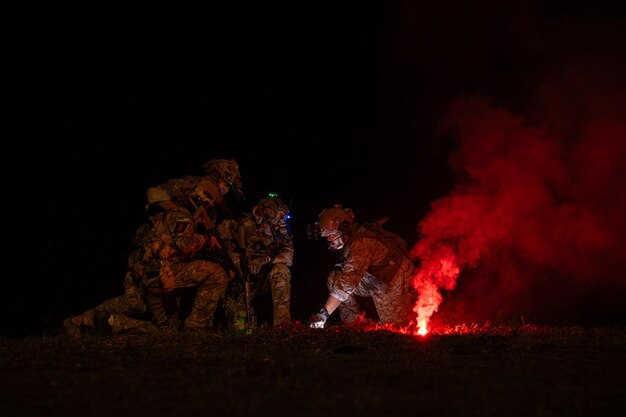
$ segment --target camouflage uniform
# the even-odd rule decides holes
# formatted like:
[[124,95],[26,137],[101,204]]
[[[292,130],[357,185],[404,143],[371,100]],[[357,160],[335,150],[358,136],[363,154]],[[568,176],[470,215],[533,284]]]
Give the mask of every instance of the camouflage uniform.
[[213,181],[219,188],[223,196],[230,191],[238,201],[244,198],[242,183],[238,163],[232,159],[212,159],[203,165],[206,173],[206,177]]
[[[285,224],[284,216],[288,209],[280,203],[283,211],[276,213],[270,213],[271,209],[264,213],[261,209],[265,204],[275,206],[270,199],[262,199],[253,210],[253,213],[245,214],[240,220],[226,220],[217,227],[222,241],[234,243],[230,248],[235,264],[239,264],[240,260],[239,252],[245,253],[250,270],[255,269],[251,266],[255,264],[264,269],[258,269],[261,273],[266,274],[270,287],[273,309],[273,324],[278,325],[291,320],[290,304],[291,286],[291,273],[290,268],[293,262],[294,247],[292,238]],[[257,291],[264,290],[257,287]]]
[[179,178],[171,179],[165,183],[157,186],[151,187],[147,190],[148,206],[165,201],[171,201],[178,205],[185,205],[189,203],[189,197],[193,194],[198,199],[207,207],[213,207],[222,204],[224,195],[231,191],[237,199],[243,198],[243,193],[242,184],[237,162],[231,159],[211,159],[204,166],[206,173],[204,177],[192,176],[187,176]]
[[218,185],[211,179],[207,177],[189,176],[172,179],[163,184],[149,188],[147,192],[148,203],[147,208],[149,208],[164,202],[170,202],[178,206],[184,206],[192,210],[196,210],[200,205],[204,207],[209,217],[202,220],[206,223],[207,230],[211,228],[215,225],[216,211],[216,207],[223,203],[223,197]]
[[[228,279],[223,269],[216,263],[194,258],[210,240],[206,234],[214,227],[216,220],[215,207],[223,203],[223,195],[230,190],[240,199],[243,195],[237,161],[224,159],[209,160],[204,166],[206,177],[188,176],[172,180],[147,190],[148,203],[146,209],[158,206],[165,201],[173,204],[162,207],[164,211],[150,218],[151,223],[141,227],[136,234],[134,241],[137,247],[128,259],[128,270],[124,279],[125,294],[106,301],[78,316],[70,317],[63,322],[62,330],[73,336],[80,336],[81,327],[94,328],[102,319],[106,319],[106,324],[115,332],[131,330],[155,331],[156,327],[152,323],[136,318],[150,310],[156,323],[163,329],[177,324],[178,301],[175,290],[197,287],[196,299],[184,326],[191,328],[207,328],[210,324],[216,301],[224,291]],[[189,222],[190,228],[184,231],[171,229],[172,225],[182,225]],[[171,278],[167,289],[162,288],[161,275]],[[162,249],[169,246],[176,248],[167,254]],[[203,226],[203,237],[196,227],[200,222]],[[190,207],[194,212],[193,217],[185,206]]]
[[[181,289],[196,288],[195,298],[189,315],[183,326],[188,329],[206,329],[210,327],[219,300],[225,292],[229,278],[220,264],[199,258],[202,251],[208,250],[209,238],[208,234],[199,232],[200,217],[194,217],[187,208],[180,206],[154,216],[153,223],[153,233],[149,249],[153,257],[161,263],[157,277],[144,280],[144,285],[147,290],[148,303],[155,322],[159,327],[176,325],[178,310],[168,311],[167,301],[178,298]],[[179,302],[174,300],[175,305]]]
[[224,295],[230,277],[220,264],[208,259],[215,258],[213,247],[218,244],[214,235],[218,214],[216,209],[222,206],[225,194],[232,190],[237,198],[243,198],[241,180],[236,161],[225,159],[213,159],[205,164],[206,175],[202,177],[190,176],[172,179],[165,183],[151,188],[147,190],[148,208],[160,207],[163,211],[155,216],[155,239],[152,243],[151,251],[162,264],[159,274],[159,280],[153,280],[145,284],[148,290],[148,300],[154,319],[160,327],[171,327],[176,324],[181,290],[195,287],[195,297],[191,311],[185,322],[185,329],[205,329],[211,326],[218,300]]
[[355,224],[351,236],[343,248],[343,261],[340,266],[340,270],[331,272],[328,278],[328,287],[331,295],[343,303],[338,307],[342,321],[351,322],[360,315],[361,309],[354,295],[372,298],[381,322],[402,325],[407,325],[412,316],[412,307],[415,300],[416,294],[411,282],[414,272],[414,264],[406,257],[404,249],[395,244],[400,238],[396,236],[397,240],[393,241],[390,233],[375,225],[363,224]]

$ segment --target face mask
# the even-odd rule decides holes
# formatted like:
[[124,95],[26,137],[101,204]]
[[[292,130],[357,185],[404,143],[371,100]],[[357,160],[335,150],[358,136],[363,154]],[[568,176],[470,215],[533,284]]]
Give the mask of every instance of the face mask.
[[334,231],[327,235],[326,238],[328,242],[329,248],[332,250],[339,250],[343,248],[344,244],[344,243],[343,239],[340,233],[336,231]]

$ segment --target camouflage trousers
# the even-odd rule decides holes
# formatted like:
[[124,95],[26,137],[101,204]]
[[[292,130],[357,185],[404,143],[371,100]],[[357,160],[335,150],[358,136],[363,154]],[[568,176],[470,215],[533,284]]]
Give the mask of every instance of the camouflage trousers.
[[176,290],[180,290],[192,288],[196,290],[191,310],[184,323],[184,327],[190,329],[206,329],[211,327],[214,314],[219,301],[224,294],[230,277],[219,264],[204,260],[196,260],[189,262],[172,264],[172,270],[175,280],[174,291],[164,293],[158,288],[149,285],[146,292],[146,298],[155,323],[160,328],[178,327],[179,313],[179,301]]
[[[141,296],[140,288],[134,282],[132,273],[129,271],[125,274],[124,281],[124,294],[107,300],[93,308],[86,311],[80,316],[81,325],[92,328],[95,328],[101,318],[108,318],[113,314],[123,316],[127,316],[130,320],[143,314],[147,311],[147,307]],[[141,320],[136,324],[142,328],[144,321]]]
[[[267,280],[272,300],[272,309],[273,325],[276,326],[291,320],[290,302],[291,286],[291,275],[289,267],[283,264],[276,264],[268,271]],[[245,293],[233,296],[225,297],[224,304],[225,312],[229,326],[238,331],[244,330],[246,317],[246,308]],[[259,284],[261,288],[257,287],[256,291],[264,293],[268,290],[265,285]],[[257,324],[256,321],[250,325],[254,328]]]
[[362,314],[362,308],[355,296],[368,297],[372,298],[379,317],[379,323],[384,324],[392,324],[402,326],[408,325],[411,320],[414,316],[412,309],[416,299],[416,292],[411,283],[412,278],[414,274],[414,265],[406,259],[389,285],[382,283],[371,275],[367,274],[360,282],[355,292],[350,295],[338,308],[341,320],[347,323],[352,322]]
[[269,273],[268,278],[270,283],[273,309],[273,322],[274,326],[291,320],[290,304],[291,284],[291,273],[289,267],[284,264],[274,264]]

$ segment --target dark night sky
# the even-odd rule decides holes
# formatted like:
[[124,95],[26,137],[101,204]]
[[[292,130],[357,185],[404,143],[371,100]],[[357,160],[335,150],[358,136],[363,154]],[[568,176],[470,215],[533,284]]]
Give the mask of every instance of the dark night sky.
[[[307,241],[303,230],[321,209],[338,201],[353,208],[361,220],[380,215],[391,216],[387,227],[414,243],[418,240],[416,225],[428,211],[430,202],[451,192],[456,176],[447,159],[456,146],[455,136],[439,128],[452,99],[473,94],[532,121],[548,113],[544,99],[551,81],[565,76],[616,81],[626,68],[623,43],[624,12],[603,2],[483,2],[445,1],[436,2],[380,1],[315,2],[300,5],[256,2],[214,1],[205,6],[178,1],[167,6],[59,5],[20,13],[6,52],[2,87],[3,133],[2,170],[4,181],[2,217],[3,296],[0,334],[29,334],[56,330],[61,320],[119,293],[132,233],[145,219],[145,189],[175,176],[201,175],[203,163],[212,158],[235,158],[239,163],[249,204],[273,190],[291,202],[296,248],[293,283],[293,318],[304,319],[325,300],[325,269],[333,260],[320,242]],[[585,106],[573,99],[570,114]],[[621,84],[613,89],[619,98],[624,91]]]

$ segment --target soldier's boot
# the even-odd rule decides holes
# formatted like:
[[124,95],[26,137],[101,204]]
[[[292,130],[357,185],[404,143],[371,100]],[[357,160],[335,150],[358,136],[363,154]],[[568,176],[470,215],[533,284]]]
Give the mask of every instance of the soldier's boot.
[[62,322],[61,331],[60,333],[74,339],[79,339],[82,335],[80,321],[80,316],[74,316],[66,319]]

